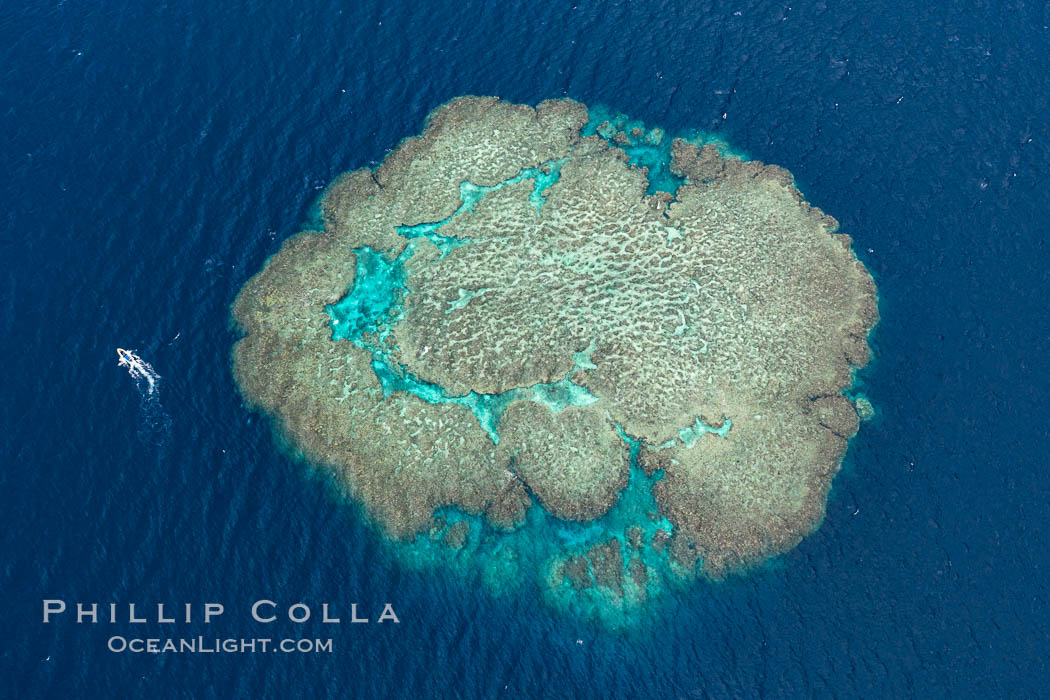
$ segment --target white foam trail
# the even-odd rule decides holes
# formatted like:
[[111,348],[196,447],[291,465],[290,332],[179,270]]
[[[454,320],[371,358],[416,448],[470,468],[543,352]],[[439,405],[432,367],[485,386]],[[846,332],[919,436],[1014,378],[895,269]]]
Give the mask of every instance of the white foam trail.
[[161,378],[151,365],[132,351],[122,351],[118,366],[126,367],[130,376],[134,379],[139,390],[143,414],[143,423],[140,427],[139,435],[141,439],[163,445],[170,429],[171,420],[160,405],[158,388]]
[[130,375],[137,380],[145,380],[148,386],[147,390],[148,394],[153,394],[156,388],[157,383],[160,377],[148,362],[145,361],[133,352],[129,351],[126,357],[122,357],[119,361],[120,366],[127,367]]
[[148,384],[148,393],[151,394],[155,391],[157,381],[159,376],[148,363],[141,363],[140,365],[131,367],[128,372],[134,377],[144,379]]

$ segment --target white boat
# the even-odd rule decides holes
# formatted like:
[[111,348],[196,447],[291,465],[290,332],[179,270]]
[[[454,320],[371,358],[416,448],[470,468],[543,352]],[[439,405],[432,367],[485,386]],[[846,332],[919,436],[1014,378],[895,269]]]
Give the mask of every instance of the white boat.
[[119,361],[119,365],[131,368],[142,367],[142,362],[133,351],[117,348],[117,350]]

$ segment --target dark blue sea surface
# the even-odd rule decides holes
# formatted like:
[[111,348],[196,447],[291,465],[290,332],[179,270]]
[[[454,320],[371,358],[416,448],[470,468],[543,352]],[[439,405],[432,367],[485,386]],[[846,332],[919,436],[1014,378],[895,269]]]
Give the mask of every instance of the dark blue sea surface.
[[[1046,418],[1050,385],[1050,245],[1050,10],[1044,2],[575,2],[127,2],[61,2],[0,5],[0,129],[2,133],[0,276],[0,510],[3,514],[0,694],[5,697],[765,697],[1033,697],[1047,693],[1050,623],[1050,433]],[[882,320],[872,337],[877,359],[859,378],[879,415],[861,428],[836,480],[823,526],[796,549],[748,575],[666,594],[635,626],[614,630],[552,609],[536,594],[493,597],[451,570],[405,567],[326,477],[282,451],[268,421],[246,410],[230,375],[230,305],[242,284],[309,218],[322,188],[343,171],[375,164],[437,105],[460,94],[492,94],[527,104],[562,95],[617,110],[674,133],[695,129],[714,134],[739,153],[789,168],[808,199],[836,217],[878,282]],[[137,654],[106,650],[110,636],[332,638],[331,654]],[[226,613],[212,623],[148,624],[77,624],[71,611],[43,625],[42,599],[91,603],[225,603]],[[314,607],[308,623],[254,624],[247,610],[259,598]],[[136,349],[162,377],[153,395],[116,363],[116,346]],[[348,624],[353,603],[374,621],[384,603],[393,603],[401,624]],[[329,602],[344,624],[321,624],[320,603]]]

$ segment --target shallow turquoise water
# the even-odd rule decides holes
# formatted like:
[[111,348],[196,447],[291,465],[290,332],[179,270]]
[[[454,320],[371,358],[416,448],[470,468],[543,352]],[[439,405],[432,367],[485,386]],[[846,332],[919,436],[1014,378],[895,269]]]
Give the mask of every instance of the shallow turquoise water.
[[492,186],[483,186],[464,181],[460,186],[460,198],[462,203],[453,214],[440,221],[398,226],[397,230],[400,235],[409,239],[421,237],[427,238],[438,247],[443,256],[458,246],[466,244],[469,240],[441,234],[437,231],[454,219],[466,213],[472,213],[479,202],[489,193],[528,179],[534,179],[534,187],[528,198],[539,215],[546,200],[545,191],[559,180],[561,168],[569,159],[559,159],[550,161],[537,168],[526,168],[513,177]]
[[[724,157],[735,157],[746,161],[751,159],[742,151],[733,149],[714,134],[698,130],[674,134],[648,128],[644,123],[603,106],[588,106],[589,120],[581,132],[584,136],[597,134],[614,146],[625,151],[632,166],[648,168],[648,195],[660,191],[675,194],[679,186],[688,182],[685,178],[677,176],[670,170],[672,142],[676,136],[696,145],[714,144]],[[627,135],[631,143],[617,143],[612,139],[618,131]],[[632,135],[635,130],[641,131],[641,137]]]
[[[587,522],[568,521],[556,517],[537,502],[528,511],[525,523],[514,531],[497,531],[481,516],[468,514],[455,507],[441,508],[435,514],[438,524],[429,532],[420,534],[411,542],[393,542],[391,546],[399,560],[410,566],[427,569],[437,566],[450,568],[462,576],[483,586],[489,593],[498,597],[520,595],[527,589],[541,588],[549,604],[572,615],[600,622],[611,628],[628,627],[646,615],[637,597],[642,594],[632,583],[628,569],[630,552],[636,551],[644,563],[653,569],[646,594],[655,597],[668,585],[681,585],[683,580],[665,551],[659,553],[647,546],[632,550],[628,545],[627,530],[637,526],[644,541],[649,542],[658,529],[673,533],[673,525],[658,513],[651,487],[664,476],[659,470],[649,478],[637,464],[639,442],[624,435],[630,451],[630,470],[628,483],[615,504],[603,517]],[[622,599],[596,587],[576,591],[567,581],[551,584],[552,570],[570,554],[584,554],[589,547],[611,540],[618,542],[623,553],[624,595]],[[459,522],[467,522],[470,530],[462,549],[452,549],[441,541],[449,527]]]

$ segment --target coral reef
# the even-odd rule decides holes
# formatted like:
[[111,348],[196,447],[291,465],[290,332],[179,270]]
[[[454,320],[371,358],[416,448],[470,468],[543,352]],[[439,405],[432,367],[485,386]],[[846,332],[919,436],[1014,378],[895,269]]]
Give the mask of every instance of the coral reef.
[[[433,527],[435,511],[448,507],[482,519],[495,534],[520,527],[534,507],[565,521],[590,522],[605,517],[635,480],[653,503],[612,530],[601,528],[583,543],[568,543],[545,564],[549,585],[601,589],[608,598],[641,602],[661,567],[686,578],[700,572],[715,577],[791,548],[820,523],[828,491],[862,411],[842,393],[869,359],[867,335],[877,320],[875,285],[832,218],[803,200],[787,170],[735,157],[715,143],[695,143],[606,118],[597,123],[584,106],[570,100],[546,101],[533,108],[486,98],[456,98],[431,113],[421,136],[405,139],[378,167],[344,174],[329,187],[321,204],[325,230],[295,235],[243,287],[232,312],[243,335],[233,350],[234,375],[248,403],[270,415],[307,459],[330,467],[387,533],[407,541]],[[471,530],[460,520],[438,535],[456,551],[470,549]]]

